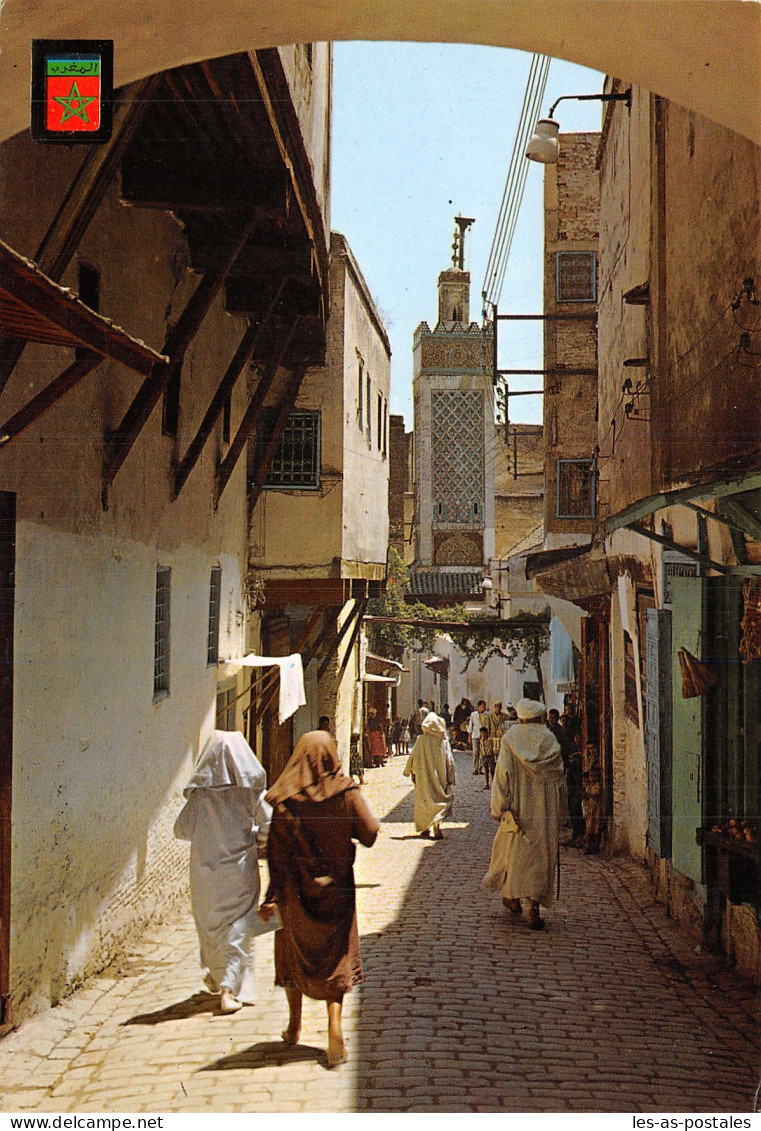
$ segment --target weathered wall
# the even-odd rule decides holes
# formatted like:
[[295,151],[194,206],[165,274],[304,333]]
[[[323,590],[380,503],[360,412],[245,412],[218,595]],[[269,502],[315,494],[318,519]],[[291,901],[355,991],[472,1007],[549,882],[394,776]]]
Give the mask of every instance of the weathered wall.
[[[388,474],[388,408],[390,393],[390,361],[387,340],[362,279],[342,236],[332,233],[331,294],[325,365],[307,370],[295,407],[321,412],[321,466],[319,490],[264,488],[251,517],[251,556],[254,566],[282,577],[384,576],[388,533],[388,504],[384,487]],[[357,381],[360,363],[363,371],[363,416],[359,421]],[[382,397],[382,429],[378,435],[377,395]],[[370,419],[366,416],[368,377],[370,382]]]
[[281,47],[279,53],[288,82],[301,133],[311,164],[313,182],[322,214],[325,233],[330,232],[330,164],[332,97],[332,45],[328,42],[300,42],[292,45]]
[[523,424],[510,424],[507,442],[502,425],[495,428],[495,557],[504,558],[529,535],[536,531],[536,543],[542,542],[543,499],[544,495],[544,464],[543,429],[541,425]]
[[[665,139],[665,305],[656,312],[667,333],[664,359],[660,369],[654,413],[658,432],[669,436],[660,468],[660,486],[710,474],[710,469],[728,465],[739,468],[758,466],[761,442],[757,416],[761,377],[757,354],[761,351],[761,332],[755,308],[745,302],[736,312],[729,308],[747,278],[761,278],[761,149],[720,127],[670,103],[663,107]],[[749,332],[749,350],[737,347],[743,329]]]
[[570,301],[560,302],[556,293],[556,266],[558,253],[598,252],[599,200],[599,179],[595,164],[599,133],[561,134],[559,161],[545,167],[544,313],[553,315],[585,316],[585,320],[547,320],[544,327],[544,363],[547,370],[589,370],[589,375],[547,374],[544,379],[545,504],[544,509],[545,545],[550,549],[568,536],[589,535],[595,526],[592,518],[557,518],[557,459],[591,459],[597,438],[596,413],[597,389],[597,342],[594,316],[595,302]]
[[[331,243],[343,263],[344,283],[344,330],[342,364],[344,399],[343,427],[344,471],[342,529],[343,559],[357,563],[354,572],[358,576],[384,577],[388,544],[389,410],[391,374],[390,345],[367,285],[344,237],[338,237],[334,232]],[[360,428],[358,408],[358,370],[361,359],[364,376],[364,427]],[[370,428],[367,416],[368,378],[370,393]]]
[[[605,343],[599,355],[599,415],[598,434],[600,474],[598,500],[601,519],[617,512],[631,500],[649,495],[652,485],[650,452],[651,436],[649,387],[655,359],[649,304],[625,302],[624,294],[651,282],[651,234],[652,122],[650,93],[633,89],[631,110],[623,104],[610,103],[600,154],[600,177],[605,189],[601,198],[598,330],[600,343]],[[632,395],[623,395],[622,386],[627,377],[632,383]],[[625,366],[626,360],[646,358],[646,365]],[[627,404],[633,405],[628,417],[625,410]]]

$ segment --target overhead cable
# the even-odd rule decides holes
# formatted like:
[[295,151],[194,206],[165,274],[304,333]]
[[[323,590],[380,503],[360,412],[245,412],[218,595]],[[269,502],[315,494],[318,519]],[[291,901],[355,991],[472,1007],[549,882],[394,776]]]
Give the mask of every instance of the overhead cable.
[[537,119],[540,115],[551,61],[549,56],[534,54],[532,58],[525,92],[494,236],[487,264],[482,291],[484,302],[498,307],[514,233],[521,205],[528,171],[528,163],[523,155]]

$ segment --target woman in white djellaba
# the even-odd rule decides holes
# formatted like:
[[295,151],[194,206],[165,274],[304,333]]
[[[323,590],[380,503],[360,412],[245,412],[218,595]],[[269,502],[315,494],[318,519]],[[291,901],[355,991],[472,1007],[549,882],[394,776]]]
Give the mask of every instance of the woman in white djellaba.
[[174,825],[175,837],[191,841],[190,864],[191,906],[198,934],[205,986],[213,993],[219,993],[221,1013],[232,1013],[255,1000],[254,973],[251,964],[250,948],[253,935],[269,929],[256,914],[260,891],[258,856],[263,855],[273,811],[265,799],[266,774],[241,732],[213,731],[206,743],[183,794],[187,800]]
[[566,784],[559,743],[544,722],[545,708],[543,703],[522,698],[517,704],[518,723],[511,725],[502,738],[491,793],[491,816],[501,823],[494,840],[490,865],[482,881],[483,888],[500,890],[504,903],[515,916],[522,913],[521,899],[530,900],[528,924],[532,930],[542,930],[546,923],[540,915],[540,905],[550,906],[553,901],[560,827],[567,819]]
[[442,821],[451,813],[453,802],[453,789],[455,781],[455,766],[444,720],[431,711],[423,720],[420,735],[417,739],[410,754],[403,773],[411,778],[414,784],[414,821],[417,832],[424,837],[430,836],[434,839],[443,839],[440,827]]

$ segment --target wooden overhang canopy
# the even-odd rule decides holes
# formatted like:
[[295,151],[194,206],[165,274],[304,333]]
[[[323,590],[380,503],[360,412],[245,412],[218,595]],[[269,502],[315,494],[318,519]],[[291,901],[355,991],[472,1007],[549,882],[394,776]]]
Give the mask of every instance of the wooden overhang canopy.
[[297,335],[291,339],[284,366],[303,359],[306,350],[318,362],[322,356],[328,297],[328,243],[309,158],[277,48],[204,61],[163,73],[137,132],[122,160],[121,195],[126,204],[174,212],[182,222],[189,249],[191,271],[207,273],[219,262],[221,248],[232,246],[247,224],[251,227],[224,280],[226,310],[260,321],[283,282],[276,311],[270,312],[269,325],[252,350],[253,359],[267,361],[281,335],[280,323],[301,317]]
[[[121,163],[121,199],[130,206],[173,212],[182,223],[189,252],[189,268],[202,279],[166,340],[167,368],[146,380],[105,447],[102,498],[106,507],[109,488],[159,399],[165,395],[165,407],[179,404],[180,376],[185,353],[219,292],[223,290],[226,311],[248,319],[239,346],[227,365],[195,435],[176,468],[173,485],[175,497],[182,491],[247,361],[263,369],[236,434],[215,476],[215,506],[266,409],[275,409],[275,424],[254,484],[250,485],[250,506],[256,504],[308,366],[324,363],[328,307],[329,262],[326,232],[309,159],[279,53],[275,48],[230,56],[174,69],[158,76],[137,130],[126,145]],[[284,382],[280,370],[290,373]]]
[[0,335],[5,343],[30,342],[76,349],[81,355],[22,409],[0,426],[0,443],[7,443],[27,427],[89,372],[106,359],[111,359],[144,376],[150,374],[156,365],[163,366],[168,359],[150,347],[86,306],[70,291],[50,279],[34,264],[0,240]]
[[332,607],[341,607],[349,600],[365,600],[380,597],[385,589],[385,581],[360,578],[267,578],[264,585],[265,607],[269,611],[295,605],[324,609]]
[[628,573],[637,584],[651,586],[652,578],[648,564],[633,555],[608,555],[599,544],[589,544],[581,546],[535,552],[526,557],[526,577],[534,580],[537,588],[546,595],[564,599],[597,616],[607,616],[612,588],[616,585],[619,574]]
[[[748,564],[746,539],[757,542],[761,540],[761,513],[758,508],[761,497],[761,472],[756,468],[744,472],[728,471],[723,475],[717,474],[711,480],[665,491],[639,500],[606,520],[604,529],[607,536],[621,529],[628,529],[671,550],[684,554],[709,569],[722,573],[761,573],[761,567]],[[713,520],[725,526],[729,529],[738,566],[729,566],[711,560],[701,548],[699,537],[697,550],[685,547],[642,524],[660,511],[674,506],[682,506],[695,513],[698,524]],[[712,501],[715,505],[715,510],[707,509],[707,504]]]

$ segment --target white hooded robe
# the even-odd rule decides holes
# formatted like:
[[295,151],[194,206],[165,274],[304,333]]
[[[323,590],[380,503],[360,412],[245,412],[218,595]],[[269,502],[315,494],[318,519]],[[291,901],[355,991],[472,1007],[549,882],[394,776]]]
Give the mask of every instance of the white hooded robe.
[[566,785],[559,743],[542,721],[513,724],[502,738],[491,791],[491,814],[501,822],[493,843],[490,866],[482,881],[482,887],[489,889],[500,889],[503,899],[529,899],[549,907],[553,901],[560,826],[567,820]]
[[191,842],[190,869],[191,904],[200,944],[200,958],[206,986],[215,993],[225,987],[240,1000],[249,1003],[255,1001],[255,989],[249,954],[252,937],[266,928],[257,913],[260,888],[258,849],[264,849],[273,810],[264,798],[267,776],[241,732],[214,731],[205,745],[194,772],[183,793],[187,800],[175,823],[175,836]]
[[421,734],[416,741],[403,772],[405,776],[414,776],[414,821],[417,832],[422,833],[451,814],[454,794],[455,768],[444,720],[431,711],[423,721]]

